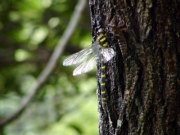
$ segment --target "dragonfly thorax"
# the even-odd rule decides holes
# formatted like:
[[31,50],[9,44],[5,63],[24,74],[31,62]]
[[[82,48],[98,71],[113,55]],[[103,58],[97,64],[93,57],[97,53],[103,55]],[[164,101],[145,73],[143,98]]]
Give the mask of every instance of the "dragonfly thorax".
[[101,45],[103,47],[108,47],[107,35],[106,34],[105,30],[101,28],[101,29],[98,30],[97,43],[98,41],[99,45]]

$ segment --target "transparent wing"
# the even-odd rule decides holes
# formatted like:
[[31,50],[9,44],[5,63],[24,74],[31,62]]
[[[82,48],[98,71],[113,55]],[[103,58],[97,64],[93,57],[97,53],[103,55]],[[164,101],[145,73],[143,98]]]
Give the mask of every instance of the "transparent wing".
[[66,66],[74,65],[80,63],[85,60],[88,56],[88,55],[92,53],[92,48],[90,47],[87,48],[82,50],[76,53],[71,55],[68,57],[63,61],[63,65]]
[[79,65],[73,72],[73,76],[74,76],[88,72],[93,69],[95,60],[95,56],[93,54],[91,58],[90,56],[88,60],[87,58],[87,61],[84,62]]
[[101,51],[101,53],[105,59],[105,62],[107,62],[113,58],[116,54],[114,50],[111,48],[102,48]]

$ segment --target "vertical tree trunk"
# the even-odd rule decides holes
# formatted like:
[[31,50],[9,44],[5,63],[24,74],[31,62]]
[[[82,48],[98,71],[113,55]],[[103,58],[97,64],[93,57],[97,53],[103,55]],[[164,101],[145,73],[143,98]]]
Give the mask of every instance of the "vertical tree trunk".
[[105,85],[107,96],[107,107],[103,109],[101,98],[100,76],[101,72],[101,64],[98,62],[98,88],[99,114],[99,130],[101,135],[124,135],[128,134],[133,135],[179,135],[180,133],[180,68],[180,0],[118,0],[89,0],[90,10],[91,10],[92,34],[96,41],[98,28],[104,28],[107,32],[108,45],[115,50],[116,56],[106,64],[106,81]]

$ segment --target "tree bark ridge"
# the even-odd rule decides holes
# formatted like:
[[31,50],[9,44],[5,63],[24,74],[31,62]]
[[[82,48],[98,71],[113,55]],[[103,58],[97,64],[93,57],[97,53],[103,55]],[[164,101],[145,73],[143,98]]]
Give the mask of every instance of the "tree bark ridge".
[[[101,135],[124,135],[128,134],[135,135],[139,134],[144,135],[160,135],[172,134],[176,135],[180,134],[180,112],[180,94],[179,90],[180,86],[180,70],[178,69],[180,61],[180,5],[180,1],[162,0],[138,0],[140,1],[132,0],[111,0],[107,1],[99,0],[90,0],[91,17],[92,25],[92,34],[96,40],[96,28],[102,27],[106,29],[109,46],[116,51],[116,57],[106,65],[107,69],[106,73],[107,79],[107,91],[109,98],[109,105],[107,109],[107,113],[103,113],[104,110],[101,108],[100,94],[98,95],[99,99],[99,104],[100,122],[99,127]],[[126,45],[124,50],[126,50],[126,56],[124,56],[119,45],[121,44]],[[98,70],[97,76],[99,76],[100,70]]]

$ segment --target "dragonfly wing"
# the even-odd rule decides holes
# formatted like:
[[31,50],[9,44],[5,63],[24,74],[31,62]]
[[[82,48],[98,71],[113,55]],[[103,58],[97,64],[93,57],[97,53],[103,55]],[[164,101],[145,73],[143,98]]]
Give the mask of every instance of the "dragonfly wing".
[[116,54],[114,50],[111,48],[102,48],[102,50],[101,51],[103,52],[101,52],[104,58],[105,60],[105,62],[107,62],[113,58]]
[[88,59],[84,62],[79,65],[73,72],[73,76],[74,76],[88,72],[93,69],[94,65],[95,58],[94,54],[91,58],[90,56],[89,59]]
[[97,41],[95,41],[92,45],[92,50],[95,55],[99,55],[100,53],[99,49],[100,51],[100,49],[99,45]]
[[88,55],[92,53],[92,48],[90,47],[87,48],[82,50],[76,53],[71,55],[68,57],[63,61],[63,65],[66,66],[74,65],[80,63],[85,60],[88,56]]

